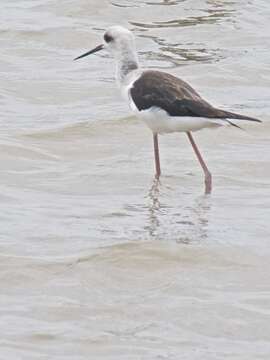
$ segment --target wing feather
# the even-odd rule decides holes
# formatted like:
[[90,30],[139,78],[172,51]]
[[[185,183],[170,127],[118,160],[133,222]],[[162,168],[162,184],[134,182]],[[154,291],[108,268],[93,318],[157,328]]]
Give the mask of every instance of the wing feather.
[[188,84],[184,81],[170,74],[158,71],[153,71],[149,70],[144,72],[134,83],[130,91],[130,93],[135,104],[139,111],[148,109],[152,107],[158,107],[164,109],[171,116],[185,116],[211,118],[248,120],[262,122],[258,119],[243,115],[218,109],[212,106],[207,102]]

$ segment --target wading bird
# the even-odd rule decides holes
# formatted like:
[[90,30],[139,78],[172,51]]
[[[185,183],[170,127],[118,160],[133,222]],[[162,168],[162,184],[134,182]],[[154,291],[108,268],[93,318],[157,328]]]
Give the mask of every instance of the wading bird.
[[184,132],[186,133],[197,158],[203,170],[205,178],[205,193],[210,193],[212,188],[212,177],[194,140],[192,133],[205,128],[213,128],[225,125],[239,127],[230,120],[247,120],[257,122],[262,122],[255,118],[219,109],[214,107],[207,102],[188,84],[184,81],[168,73],[159,71],[141,69],[139,65],[135,44],[135,40],[132,32],[125,28],[120,26],[112,26],[105,32],[102,44],[74,59],[76,60],[97,52],[103,49],[107,49],[112,54],[116,61],[116,79],[124,99],[127,101],[137,117],[141,118],[152,131],[153,135],[156,174],[156,178],[159,179],[161,172],[159,153],[158,134],[177,132]]

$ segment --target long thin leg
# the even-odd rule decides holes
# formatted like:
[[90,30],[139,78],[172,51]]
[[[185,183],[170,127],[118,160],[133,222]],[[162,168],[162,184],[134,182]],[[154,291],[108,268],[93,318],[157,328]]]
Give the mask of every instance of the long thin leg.
[[202,168],[204,172],[205,178],[205,194],[210,194],[212,189],[212,176],[205,163],[193,138],[193,137],[190,132],[187,132],[187,135],[195,153],[197,158],[199,161]]
[[155,162],[156,172],[155,176],[158,180],[161,174],[160,164],[159,153],[158,134],[153,134],[154,148]]

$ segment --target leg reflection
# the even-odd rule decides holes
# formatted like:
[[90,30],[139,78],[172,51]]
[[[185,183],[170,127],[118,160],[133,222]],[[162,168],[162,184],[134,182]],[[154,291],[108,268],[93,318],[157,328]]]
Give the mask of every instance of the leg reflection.
[[209,218],[209,214],[211,210],[211,197],[203,195],[197,198],[193,199],[191,205],[187,205],[182,209],[181,213],[178,213],[179,218],[177,222],[178,226],[178,234],[175,240],[179,243],[186,243],[186,244],[199,242],[203,242],[208,239]]
[[[209,214],[211,210],[211,198],[208,196],[202,196],[194,198],[193,194],[183,194],[179,195],[175,194],[175,189],[172,189],[162,186],[159,180],[155,178],[147,195],[148,204],[147,209],[148,209],[147,224],[145,227],[148,233],[150,239],[154,240],[169,241],[186,244],[206,241],[208,237],[209,219]],[[162,203],[161,200],[161,188],[162,190]]]
[[148,226],[147,224],[146,228],[148,231],[150,238],[156,238],[159,226],[160,226],[159,216],[160,208],[160,199],[159,201],[161,183],[160,183],[159,179],[155,177],[151,186],[149,190],[148,195],[147,197],[149,201],[148,208],[149,212],[148,219]]

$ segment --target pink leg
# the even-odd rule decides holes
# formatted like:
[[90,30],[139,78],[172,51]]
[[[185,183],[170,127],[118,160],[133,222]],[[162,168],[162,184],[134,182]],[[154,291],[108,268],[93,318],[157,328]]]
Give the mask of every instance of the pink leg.
[[190,132],[187,132],[187,135],[195,153],[197,158],[199,161],[202,168],[204,172],[205,178],[205,194],[210,194],[212,189],[212,176],[205,163],[194,140]]
[[160,164],[159,153],[158,136],[157,134],[153,134],[154,148],[155,162],[156,172],[155,176],[158,180],[161,174]]

